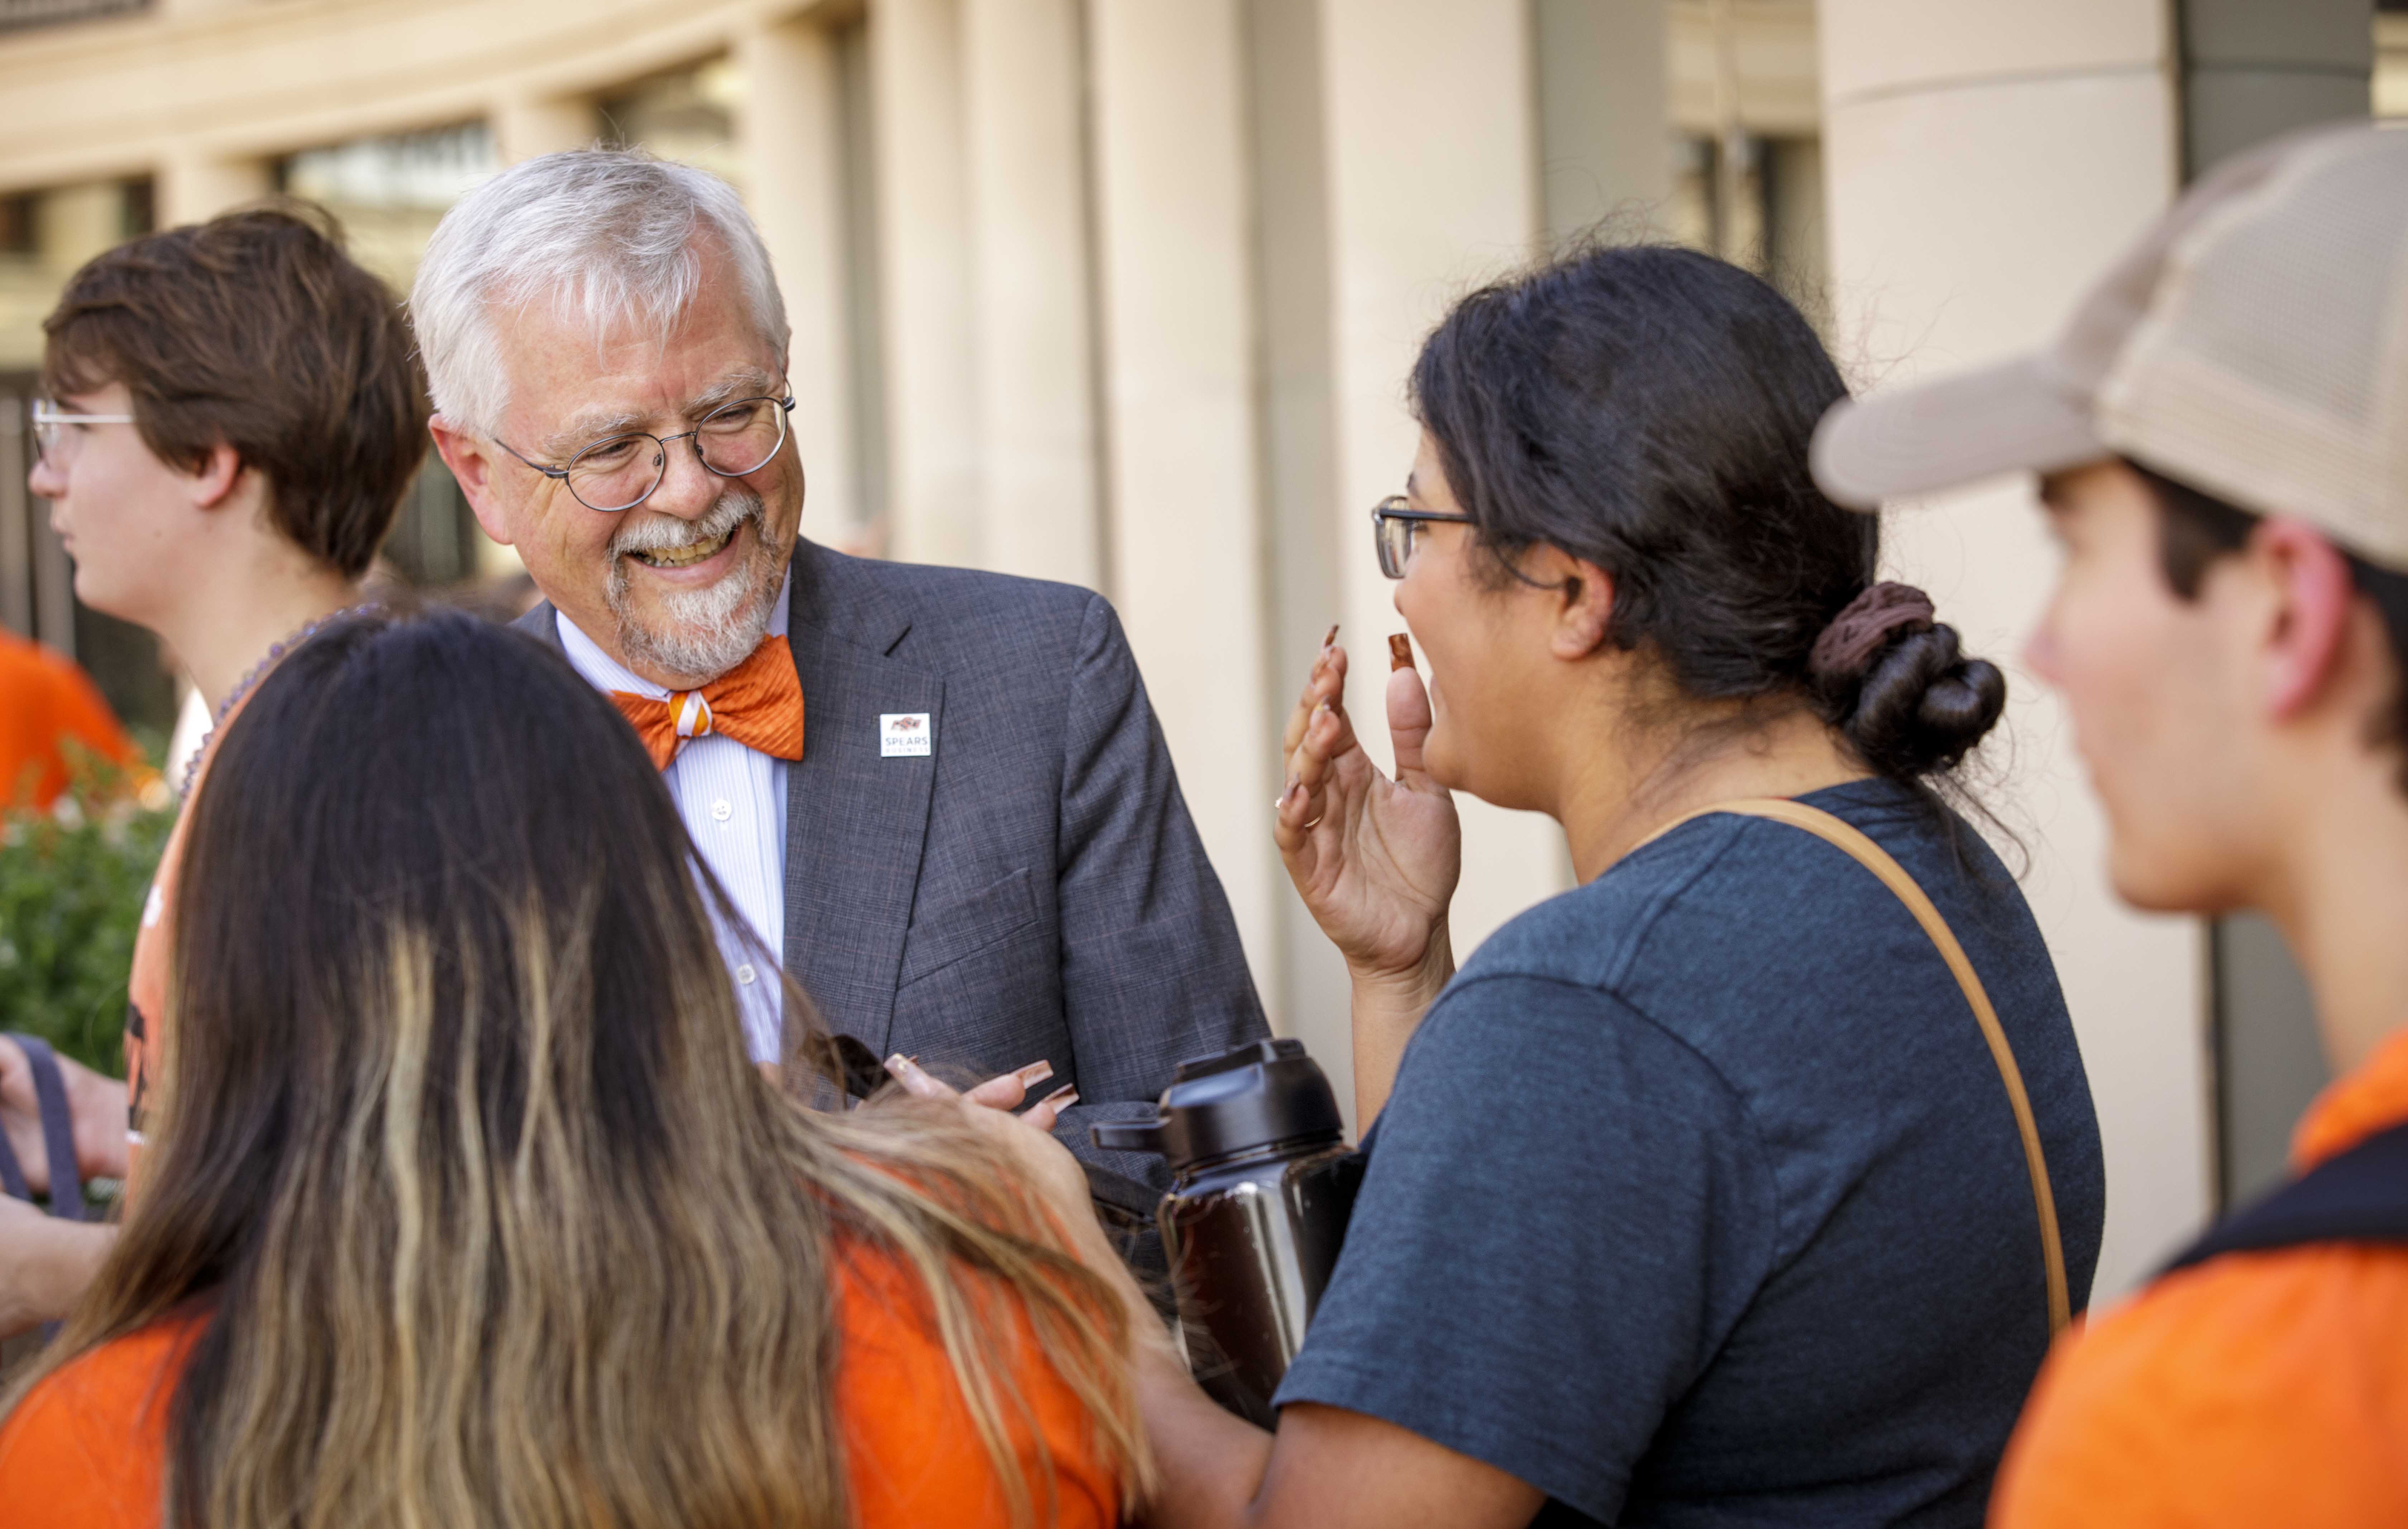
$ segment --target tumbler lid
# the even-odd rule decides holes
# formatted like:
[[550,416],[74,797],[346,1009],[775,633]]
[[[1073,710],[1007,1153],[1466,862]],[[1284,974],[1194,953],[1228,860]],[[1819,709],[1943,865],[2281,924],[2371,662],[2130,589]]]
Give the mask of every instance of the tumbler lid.
[[1154,1121],[1100,1124],[1091,1128],[1091,1137],[1098,1147],[1161,1153],[1173,1173],[1242,1153],[1294,1143],[1340,1139],[1344,1127],[1329,1082],[1297,1039],[1279,1038],[1254,1043],[1220,1056],[1182,1062],[1160,1100]]

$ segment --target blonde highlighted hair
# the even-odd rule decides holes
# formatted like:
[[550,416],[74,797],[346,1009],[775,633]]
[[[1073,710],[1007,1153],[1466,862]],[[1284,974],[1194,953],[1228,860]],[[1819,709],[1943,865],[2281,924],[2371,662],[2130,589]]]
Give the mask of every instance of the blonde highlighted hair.
[[[139,1200],[104,1275],[44,1368],[179,1312],[208,1306],[169,1414],[169,1523],[218,1525],[834,1525],[850,1522],[845,1460],[834,1410],[839,1263],[857,1249],[914,1277],[1017,1524],[1051,1517],[1055,1478],[1022,1374],[1047,1363],[1084,1406],[1093,1444],[1132,1503],[1148,1472],[1125,1368],[1125,1319],[1001,1167],[956,1118],[896,1102],[841,1114],[806,1108],[751,1066],[707,899],[718,899],[657,776],[620,718],[552,654],[463,616],[358,620],[326,631],[284,662],[229,730],[196,808],[182,873],[160,1111]],[[796,1050],[813,1017],[790,985],[785,1021]]]

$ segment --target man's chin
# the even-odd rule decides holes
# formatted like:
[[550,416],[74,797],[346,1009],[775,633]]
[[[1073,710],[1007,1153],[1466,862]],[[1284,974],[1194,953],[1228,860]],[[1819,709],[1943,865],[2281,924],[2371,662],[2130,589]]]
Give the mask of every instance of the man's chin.
[[777,569],[756,571],[738,567],[712,584],[645,588],[649,581],[630,583],[632,599],[618,613],[620,642],[624,654],[657,669],[699,682],[724,673],[749,656],[770,626],[779,582]]

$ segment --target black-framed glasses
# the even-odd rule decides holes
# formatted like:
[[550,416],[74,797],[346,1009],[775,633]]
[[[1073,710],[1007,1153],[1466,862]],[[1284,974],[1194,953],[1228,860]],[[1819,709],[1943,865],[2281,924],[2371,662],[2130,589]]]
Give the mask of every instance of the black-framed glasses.
[[518,460],[548,477],[564,482],[580,503],[598,512],[616,513],[633,508],[650,497],[665,479],[670,444],[689,440],[699,463],[714,475],[738,479],[765,468],[782,446],[796,399],[790,391],[781,397],[762,397],[737,399],[711,410],[692,430],[663,438],[638,431],[615,435],[588,444],[560,468],[533,461],[495,437],[495,441]]
[[1403,496],[1393,496],[1380,501],[1371,512],[1379,566],[1383,574],[1393,581],[1404,578],[1414,551],[1419,526],[1430,523],[1474,524],[1473,516],[1412,509]]

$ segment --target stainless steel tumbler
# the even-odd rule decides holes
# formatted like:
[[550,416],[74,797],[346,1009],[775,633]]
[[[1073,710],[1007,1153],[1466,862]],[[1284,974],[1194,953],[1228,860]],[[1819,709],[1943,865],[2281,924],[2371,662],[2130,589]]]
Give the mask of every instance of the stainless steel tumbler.
[[1161,1153],[1173,1174],[1173,1186],[1156,1209],[1193,1372],[1207,1391],[1229,1409],[1268,1426],[1274,1421],[1269,1400],[1296,1352],[1337,1261],[1361,1174],[1361,1158],[1343,1144],[1341,1119],[1328,1081],[1297,1040],[1278,1038],[1180,1066],[1152,1121],[1096,1125],[1090,1134],[1100,1147]]

